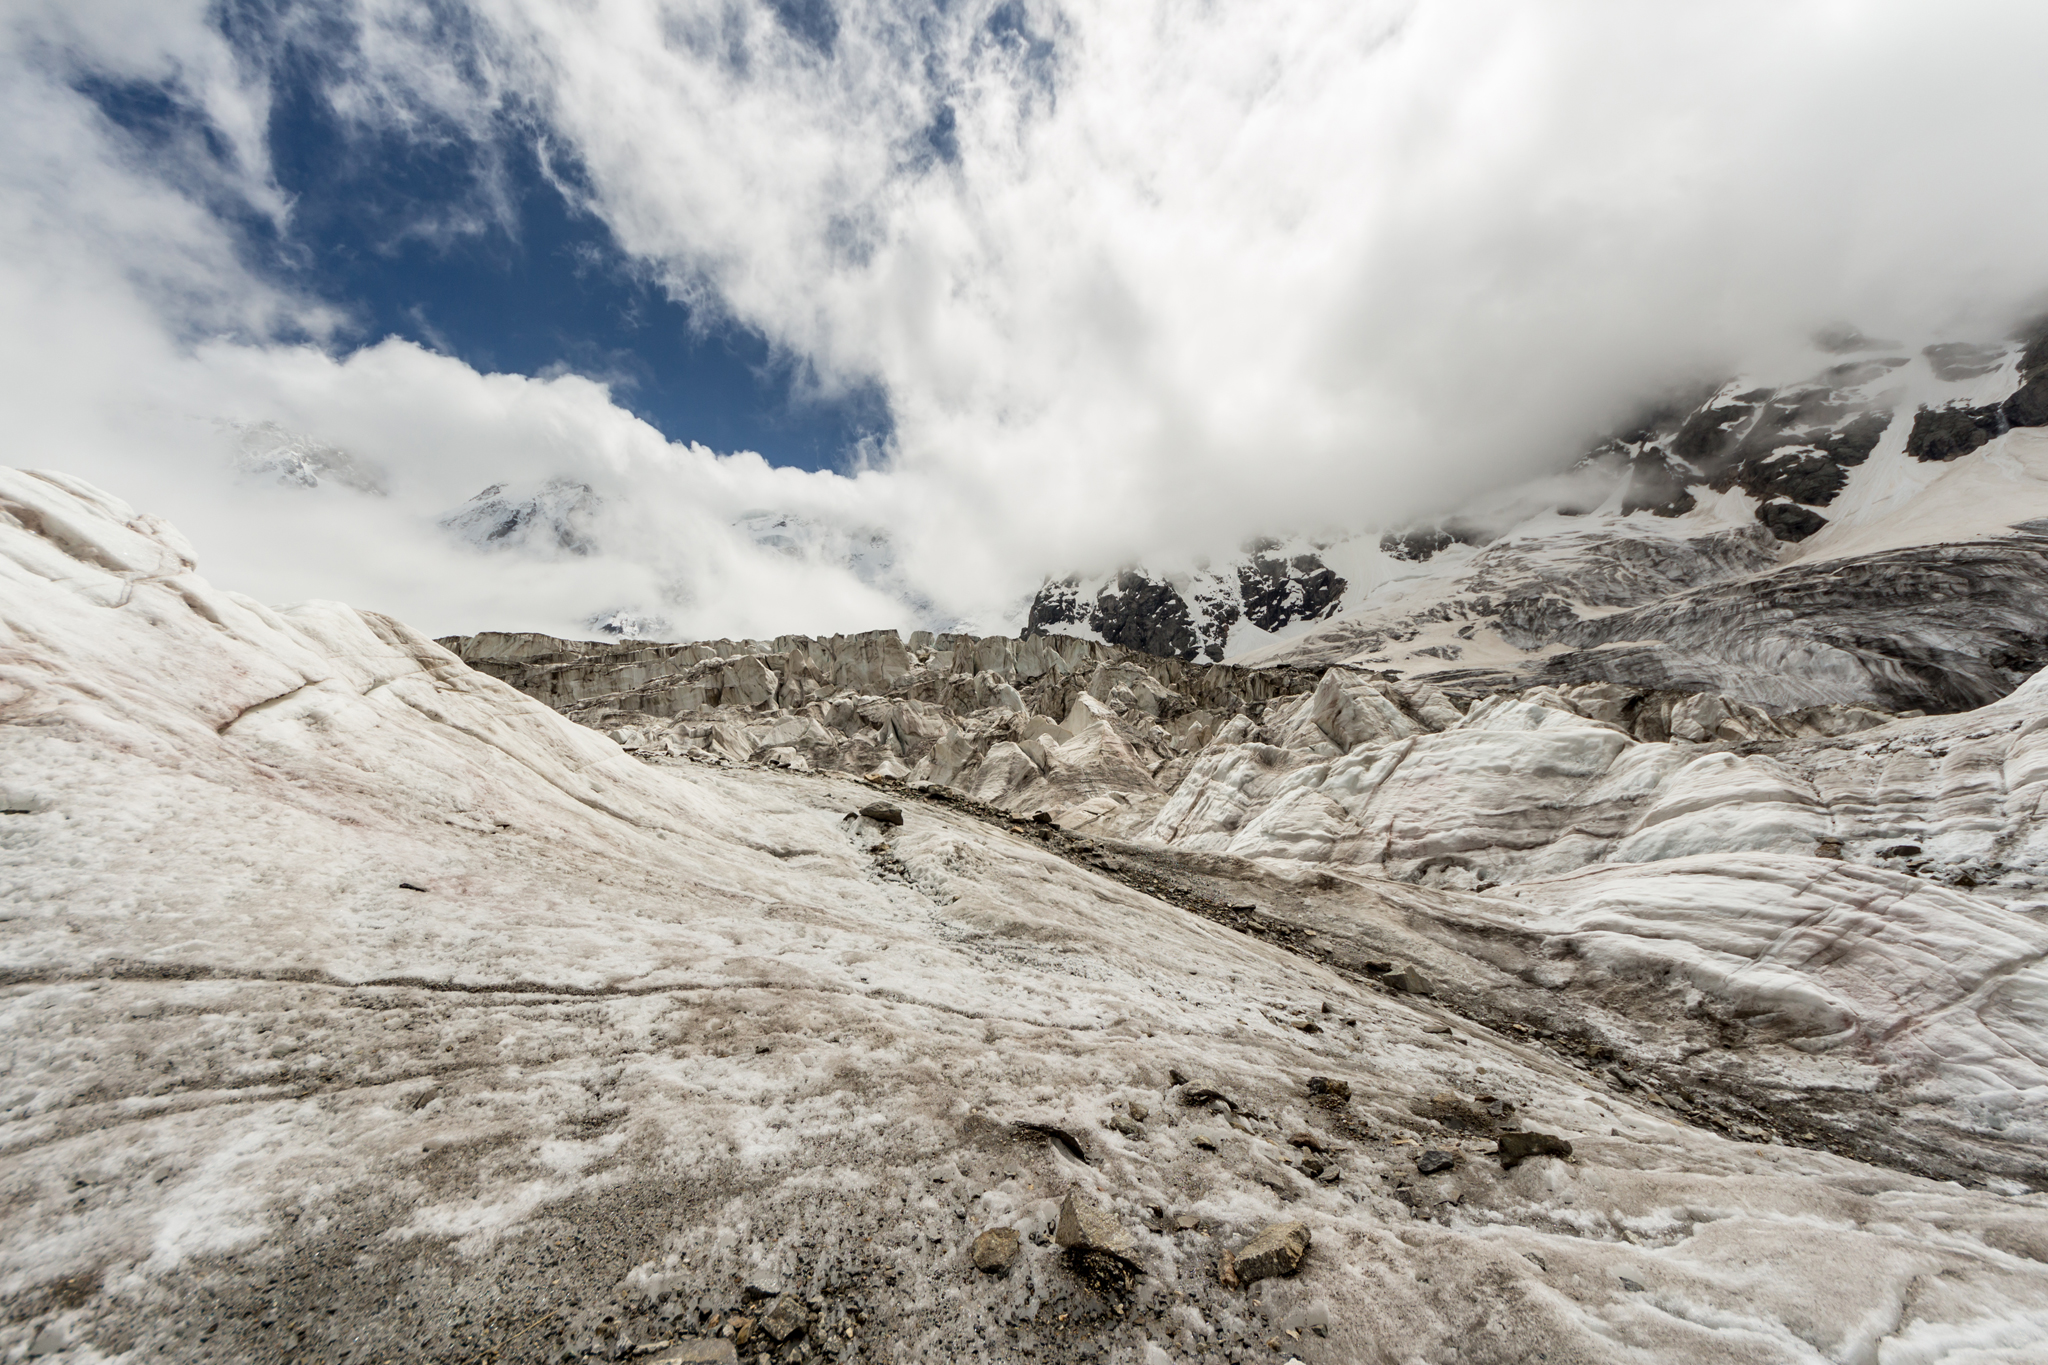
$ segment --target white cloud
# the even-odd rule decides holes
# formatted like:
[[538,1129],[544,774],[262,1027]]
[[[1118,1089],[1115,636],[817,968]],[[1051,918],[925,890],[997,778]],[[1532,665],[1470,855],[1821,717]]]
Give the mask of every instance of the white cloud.
[[[20,136],[6,156],[5,368],[19,461],[71,466],[189,524],[224,579],[270,595],[348,595],[443,629],[573,622],[596,608],[656,611],[692,634],[908,624],[893,587],[757,548],[731,522],[763,506],[895,537],[891,584],[988,623],[1045,573],[1227,545],[1262,531],[1385,523],[1562,458],[1649,388],[1767,355],[1836,320],[1909,335],[1986,332],[2048,296],[2048,263],[2035,240],[2048,192],[2029,161],[2048,95],[2032,68],[2048,34],[2041,6],[1821,0],[1706,6],[1539,3],[982,3],[935,8],[843,0],[829,52],[752,0],[474,0],[465,8],[359,0],[357,50],[337,57],[337,105],[380,133],[489,140],[531,127],[627,249],[678,293],[759,330],[826,388],[879,383],[897,420],[895,448],[856,476],[803,474],[664,442],[590,382],[491,375],[395,342],[342,359],[269,341],[322,318],[246,273],[205,205],[222,192],[284,216],[261,155],[265,88],[186,5],[98,6],[90,28],[61,6],[14,4],[4,88]],[[580,477],[607,495],[609,553],[569,564],[483,564],[434,530],[434,518],[490,482]],[[138,166],[51,71],[52,54],[185,84],[236,148],[228,168]],[[303,497],[224,484],[210,419],[278,422],[390,471],[391,498]]]

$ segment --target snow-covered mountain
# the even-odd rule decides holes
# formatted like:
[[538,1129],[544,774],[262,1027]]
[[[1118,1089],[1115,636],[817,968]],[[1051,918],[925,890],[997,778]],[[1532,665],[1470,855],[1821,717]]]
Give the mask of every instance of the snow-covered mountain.
[[[1744,375],[1651,408],[1628,430],[1600,444],[1563,477],[1539,481],[1428,524],[1278,546],[1260,545],[1193,575],[1159,576],[1138,568],[1048,583],[1033,604],[1026,628],[1064,630],[1153,652],[1249,662],[1354,663],[1446,680],[1487,675],[1560,683],[1600,681],[1723,692],[1778,709],[1838,700],[1947,710],[1999,697],[2045,660],[2047,582],[2027,522],[2048,517],[2048,330],[2021,342],[1932,344],[1914,350],[1840,335],[1783,375]],[[1926,658],[1979,661],[1973,677],[1925,665]]]
[[[2048,1331],[2048,1057],[2041,683],[1964,715],[1894,718],[1846,705],[1772,716],[1737,699],[1596,685],[1490,693],[1349,669],[1195,665],[1075,639],[870,636],[675,646],[470,636],[457,655],[390,619],[323,602],[279,611],[209,586],[170,527],[64,476],[0,471],[0,949],[6,1036],[0,1354],[56,1360],[855,1360],[1354,1361],[1388,1354],[1462,1361],[2032,1360]],[[608,736],[465,664],[463,655],[551,696]]]
[[493,483],[442,519],[441,526],[480,550],[514,550],[551,557],[562,555],[588,556],[597,548],[591,524],[603,501],[589,485],[568,478],[554,478],[531,487]]
[[245,477],[270,481],[289,487],[312,489],[329,483],[360,492],[382,495],[387,492],[384,472],[346,450],[285,429],[275,422],[266,421],[235,425],[235,468]]

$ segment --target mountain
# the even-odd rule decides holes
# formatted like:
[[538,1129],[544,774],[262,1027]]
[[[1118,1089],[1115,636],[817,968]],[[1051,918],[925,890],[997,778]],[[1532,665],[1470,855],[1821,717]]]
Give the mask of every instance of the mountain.
[[550,557],[563,555],[588,556],[597,549],[592,523],[603,501],[589,485],[571,479],[555,477],[532,488],[503,484],[490,485],[441,520],[441,526],[476,548],[495,551],[515,549]]
[[0,469],[0,830],[7,1046],[0,1347],[10,1359],[325,1360],[1158,1360],[1553,1360],[2027,1359],[2048,1329],[2048,985],[2040,877],[2048,692],[2031,680],[1984,708],[1924,717],[1840,704],[1774,714],[1738,698],[1597,684],[1496,690],[1337,666],[1243,668],[1162,658],[1072,637],[861,636],[677,645],[478,635],[438,645],[391,619],[326,602],[279,610],[209,586],[175,530],[74,479]]
[[1944,711],[1987,703],[2043,664],[2042,567],[2029,522],[2048,520],[2048,328],[2009,343],[1934,343],[1913,351],[1842,335],[1784,376],[1740,376],[1650,408],[1627,430],[1600,443],[1560,480],[1539,481],[1433,523],[1279,548],[1264,543],[1196,575],[1170,579],[1130,566],[1110,575],[1047,582],[1032,605],[1026,629],[1060,629],[1158,653],[1253,663],[1349,663],[1438,679],[1711,690],[1777,709],[1837,702]]

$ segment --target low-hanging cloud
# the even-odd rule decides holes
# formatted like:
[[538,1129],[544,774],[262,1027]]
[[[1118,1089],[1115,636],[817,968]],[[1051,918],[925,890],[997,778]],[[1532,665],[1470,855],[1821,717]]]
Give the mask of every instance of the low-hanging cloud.
[[[1830,323],[1925,338],[1995,334],[2048,298],[2048,260],[2035,241],[2048,193],[2028,145],[2048,106],[2031,65],[2048,38],[2048,12],[2026,4],[1305,3],[1285,7],[1025,0],[943,6],[743,0],[360,0],[314,30],[284,18],[232,45],[209,5],[136,4],[146,23],[20,0],[7,27],[6,98],[21,137],[5,156],[7,374],[18,461],[75,468],[188,524],[224,580],[276,597],[343,594],[441,629],[571,624],[592,610],[658,611],[686,634],[818,630],[958,619],[993,627],[1044,574],[1222,550],[1260,533],[1388,525],[1563,461],[1652,392],[1786,353]],[[806,474],[664,440],[586,380],[485,374],[402,342],[337,351],[338,320],[244,264],[224,200],[290,224],[263,157],[265,45],[327,43],[328,99],[369,136],[530,140],[636,264],[682,299],[762,333],[824,393],[878,386],[895,420],[893,441],[840,474]],[[603,553],[566,562],[477,557],[436,520],[486,484],[568,476],[604,498]],[[388,495],[229,483],[218,422],[279,424],[387,471]],[[92,70],[181,88],[229,153],[141,162],[74,88]],[[888,536],[859,574],[761,543],[735,521],[757,511],[792,514],[819,542]]]

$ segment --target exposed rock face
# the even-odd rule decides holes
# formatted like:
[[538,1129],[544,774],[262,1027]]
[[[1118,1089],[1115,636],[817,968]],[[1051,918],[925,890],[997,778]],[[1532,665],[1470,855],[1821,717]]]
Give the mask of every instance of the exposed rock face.
[[1090,632],[1102,642],[1161,656],[1220,661],[1239,622],[1268,633],[1326,615],[1338,606],[1348,585],[1309,548],[1261,541],[1230,564],[1216,566],[1175,581],[1156,579],[1139,569],[1126,569],[1098,583],[1084,584],[1078,577],[1047,582],[1033,600],[1025,624],[1025,634]]
[[1756,514],[1758,521],[1766,527],[1777,540],[1788,542],[1801,542],[1827,525],[1827,519],[1818,513],[1790,502],[1767,502],[1758,507]]
[[1312,554],[1299,554],[1285,559],[1261,551],[1236,570],[1244,618],[1262,631],[1274,632],[1301,620],[1319,619],[1335,608],[1349,585]]
[[1149,654],[1187,659],[1196,656],[1198,643],[1187,601],[1168,583],[1152,581],[1139,572],[1125,571],[1097,594],[1087,623],[1105,642]]
[[1908,454],[1924,462],[1953,460],[1974,452],[2009,428],[1999,406],[1976,407],[1953,405],[1938,409],[1922,409],[1915,416],[1907,444]]

